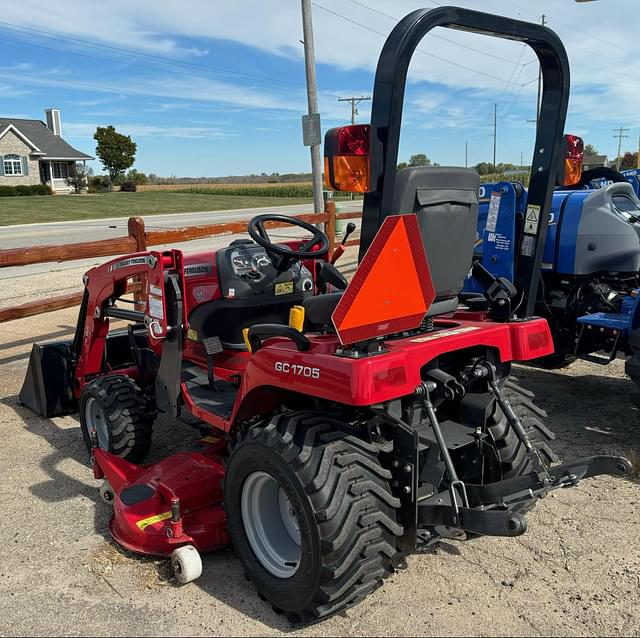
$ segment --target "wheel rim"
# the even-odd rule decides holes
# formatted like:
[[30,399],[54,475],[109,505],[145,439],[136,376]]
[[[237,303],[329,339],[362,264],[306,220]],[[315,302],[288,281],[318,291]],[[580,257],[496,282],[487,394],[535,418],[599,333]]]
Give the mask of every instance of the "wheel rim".
[[90,397],[85,404],[85,421],[89,433],[95,430],[99,447],[108,451],[109,445],[109,433],[106,418],[103,410],[98,401],[95,397]]
[[244,483],[241,496],[241,512],[245,534],[255,556],[265,569],[278,578],[288,578],[294,575],[298,569],[301,558],[301,538],[299,522],[288,497],[275,478],[265,472],[260,471],[249,474]]

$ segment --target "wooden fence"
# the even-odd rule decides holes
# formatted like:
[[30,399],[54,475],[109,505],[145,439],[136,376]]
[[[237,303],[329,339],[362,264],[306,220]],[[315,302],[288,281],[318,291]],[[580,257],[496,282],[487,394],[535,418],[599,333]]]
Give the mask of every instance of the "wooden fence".
[[[189,241],[222,234],[236,234],[246,232],[247,222],[218,223],[161,230],[147,231],[143,219],[139,217],[131,217],[128,221],[128,235],[110,239],[61,245],[46,245],[0,250],[0,268],[21,266],[49,262],[63,262],[88,258],[114,256],[143,251],[155,246]],[[0,323],[74,306],[79,305],[82,298],[82,292],[77,292],[0,309]],[[331,200],[327,200],[324,213],[300,215],[296,218],[314,224],[325,223],[325,231],[330,241],[331,250],[335,244],[336,228],[336,219],[351,219],[360,218],[361,212],[336,214],[335,203]],[[283,223],[271,223],[270,227],[277,228],[287,226]],[[350,240],[347,245],[356,245],[359,240]],[[135,284],[130,290],[136,292]]]

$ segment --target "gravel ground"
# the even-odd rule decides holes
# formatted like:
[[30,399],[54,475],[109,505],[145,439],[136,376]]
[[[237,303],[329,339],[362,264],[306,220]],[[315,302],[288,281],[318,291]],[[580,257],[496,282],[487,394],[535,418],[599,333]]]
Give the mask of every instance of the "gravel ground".
[[[293,628],[258,598],[252,585],[244,580],[239,562],[228,549],[205,556],[203,578],[182,588],[169,579],[166,562],[140,558],[116,548],[108,538],[109,507],[98,500],[98,484],[91,475],[76,418],[70,417],[45,420],[16,404],[32,341],[59,338],[72,332],[76,311],[67,310],[0,325],[0,428],[5,442],[0,449],[2,515],[0,529],[4,557],[0,566],[0,635],[19,635],[331,635],[639,635],[640,629],[640,485],[634,481],[605,478],[584,481],[576,488],[556,492],[537,506],[526,534],[514,540],[483,538],[470,542],[442,542],[429,554],[409,557],[408,569],[391,577],[379,590],[349,612],[312,627]],[[610,451],[640,457],[640,415],[629,398],[635,387],[624,376],[620,361],[607,368],[581,362],[566,370],[551,372],[519,367],[515,372],[523,384],[536,392],[539,403],[550,412],[549,425],[557,432],[556,450],[566,459]],[[193,429],[161,420],[153,435],[156,459],[196,440]]]

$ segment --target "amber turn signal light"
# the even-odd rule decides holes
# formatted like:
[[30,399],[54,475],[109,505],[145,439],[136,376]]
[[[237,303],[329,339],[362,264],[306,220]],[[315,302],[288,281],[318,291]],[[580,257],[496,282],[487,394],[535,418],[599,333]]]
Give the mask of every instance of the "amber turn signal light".
[[368,192],[370,188],[370,172],[369,167],[370,129],[369,125],[353,125],[329,130],[325,136],[325,158],[324,162],[325,182],[326,186],[332,190],[348,192]]

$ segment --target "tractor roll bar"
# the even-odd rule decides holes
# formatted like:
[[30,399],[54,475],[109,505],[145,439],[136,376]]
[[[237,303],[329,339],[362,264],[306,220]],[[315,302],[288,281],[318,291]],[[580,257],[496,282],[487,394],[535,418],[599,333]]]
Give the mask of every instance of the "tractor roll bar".
[[543,26],[466,9],[446,6],[431,10],[423,9],[414,11],[401,20],[387,38],[378,62],[375,79],[372,107],[370,165],[372,191],[364,195],[360,253],[362,258],[384,220],[391,212],[407,71],[415,49],[426,34],[436,27],[444,27],[518,41],[528,44],[536,54],[540,62],[543,78],[543,92],[536,136],[527,206],[532,206],[537,219],[535,233],[523,234],[516,265],[516,284],[525,296],[520,306],[526,316],[533,316],[552,194],[562,163],[562,143],[569,96],[569,64],[563,44],[554,32]]

